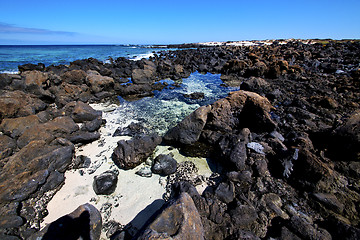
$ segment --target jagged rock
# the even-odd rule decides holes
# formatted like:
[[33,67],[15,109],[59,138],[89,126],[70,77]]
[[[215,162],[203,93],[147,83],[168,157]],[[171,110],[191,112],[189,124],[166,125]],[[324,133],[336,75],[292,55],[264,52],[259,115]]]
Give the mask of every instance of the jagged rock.
[[111,89],[114,85],[114,79],[110,77],[100,75],[98,72],[89,70],[87,73],[86,81],[87,83],[90,87],[92,91],[92,92],[97,93],[102,92],[100,91]]
[[70,164],[73,156],[74,146],[48,146],[45,141],[33,141],[15,154],[7,159],[0,173],[0,180],[2,184],[0,188],[0,201],[20,201],[26,199],[29,195],[33,193],[41,186],[45,184],[49,176],[52,171],[64,172]]
[[30,116],[15,118],[10,118],[4,119],[1,123],[0,128],[3,133],[12,137],[12,138],[16,138],[20,136],[24,133],[24,131],[40,123],[40,119],[35,115],[28,115]]
[[313,196],[322,204],[327,208],[336,212],[341,213],[343,212],[344,208],[344,204],[343,204],[337,199],[335,195],[328,193],[314,193]]
[[357,110],[351,114],[351,115],[344,124],[338,127],[334,132],[335,138],[330,149],[331,153],[340,158],[345,160],[345,155],[348,161],[354,160],[353,161],[360,161],[360,150],[359,152],[360,146],[360,110]]
[[183,94],[184,97],[196,100],[201,99],[203,99],[205,96],[205,94],[201,92],[196,92],[188,94]]
[[153,173],[162,175],[166,176],[171,174],[175,172],[177,168],[177,161],[172,157],[173,156],[160,154],[156,157],[153,165],[151,169]]
[[117,128],[113,135],[113,137],[118,136],[133,136],[131,137],[141,134],[147,134],[148,132],[148,131],[141,123],[137,123],[131,122],[127,127],[121,128],[122,127]]
[[246,148],[246,137],[243,137],[245,136],[241,134],[239,135],[228,135],[223,137],[219,142],[219,146],[221,151],[221,155],[223,156],[221,162],[231,167],[234,166],[236,167],[236,170],[240,171],[245,170],[245,162],[247,157]]
[[91,163],[91,159],[89,157],[82,155],[80,155],[76,157],[73,161],[73,168],[76,169],[81,168],[85,168],[89,167]]
[[0,93],[0,121],[4,118],[21,117],[31,115],[36,113],[46,108],[46,104],[42,101],[33,95],[25,93],[21,91],[4,91]]
[[84,124],[81,128],[81,130],[86,131],[93,132],[99,129],[103,123],[103,120],[101,116],[98,116],[98,117],[91,121],[85,121]]
[[[10,156],[13,152],[17,145],[16,146],[16,141],[11,138],[8,136],[4,135],[0,135],[0,159],[6,158],[6,157]],[[0,164],[2,165],[1,162]]]
[[56,96],[55,103],[56,101],[57,106],[62,107],[64,106],[70,102],[78,100],[82,100],[87,94],[90,94],[90,91],[88,91],[88,87],[85,84],[81,85],[76,85],[63,82],[62,84],[58,86],[54,86],[54,85],[49,88],[49,90],[52,94]]
[[268,82],[261,78],[257,77],[250,77],[249,79],[243,82],[240,86],[241,90],[249,91],[259,93],[257,94],[262,94],[268,92],[270,88],[270,84]]
[[12,82],[13,80],[10,74],[1,73],[0,76],[0,90],[5,88],[9,86]]
[[231,109],[231,105],[229,101],[226,99],[220,99],[211,105],[211,109],[208,115],[208,118],[206,123],[206,127],[207,129],[224,131],[224,132],[229,131],[231,131],[235,124]]
[[227,204],[233,201],[235,197],[235,187],[233,183],[232,182],[228,182],[228,183],[223,182],[219,184],[215,191],[215,196],[220,200],[223,202],[227,203]]
[[69,83],[72,84],[80,85],[84,83],[85,83],[86,77],[87,76],[85,72],[82,70],[70,70],[72,71],[67,71],[60,76],[63,82]]
[[159,143],[160,145],[162,138],[155,134],[147,136],[136,136],[130,140],[122,140],[117,143],[117,147],[114,150],[112,157],[113,162],[120,168],[126,170],[131,169],[137,166],[146,160],[154,150]]
[[271,132],[276,128],[276,124],[271,118],[269,113],[272,107],[267,99],[256,94],[250,92],[246,92],[247,98],[242,110],[239,116],[240,126],[249,128],[253,132]]
[[[258,237],[253,233],[249,231],[243,230],[239,230],[234,234],[233,234],[226,239],[231,240],[240,240],[238,239],[245,240],[260,240],[260,238]],[[284,240],[286,239],[282,239],[280,240]]]
[[93,188],[96,194],[99,195],[108,195],[114,192],[116,188],[118,179],[118,173],[111,171],[106,171],[106,172],[94,177]]
[[207,115],[212,108],[209,106],[204,106],[199,108],[189,115],[181,122],[178,125],[171,129],[165,134],[164,139],[165,141],[178,143],[185,144],[192,144],[198,140],[207,120]]
[[228,74],[231,73],[239,73],[247,67],[248,67],[248,63],[246,61],[242,60],[233,59],[231,60],[230,60],[224,65],[222,69],[222,73]]
[[170,202],[168,205],[153,222],[149,225],[141,236],[137,238],[138,240],[153,239],[182,239],[186,240],[195,239],[204,239],[204,231],[200,216],[196,208],[192,199],[186,192],[182,192],[179,197],[175,202]]
[[151,83],[154,76],[155,71],[151,69],[135,69],[132,71],[132,75],[131,78],[133,83],[138,84],[147,84]]
[[64,216],[47,225],[44,229],[30,237],[30,240],[42,239],[44,240],[57,239],[61,240],[70,239],[87,239],[96,240],[100,239],[102,224],[102,219],[100,213],[93,205],[87,203],[80,206],[75,210],[71,213]]
[[329,232],[328,232],[324,229],[320,228],[316,228],[306,221],[306,220],[296,216],[292,216],[294,217],[291,217],[290,222],[291,225],[289,226],[296,234],[305,239],[315,240],[316,239],[327,240],[331,240],[332,238]]
[[282,201],[280,197],[277,195],[273,193],[267,193],[261,198],[260,202],[264,207],[265,211],[268,212],[269,216],[270,220],[271,219],[278,216],[284,219],[289,219],[289,216],[281,209],[282,205]]
[[22,74],[23,77],[25,77],[25,85],[28,86],[35,85],[41,87],[45,84],[49,77],[48,73],[44,72],[36,71],[38,70],[35,70],[31,71],[27,71],[23,73]]
[[37,65],[29,63],[28,64],[20,65],[18,67],[19,70],[22,74],[22,72],[35,70],[42,71],[45,69],[45,65],[42,63],[38,63]]
[[[91,121],[98,118],[98,117],[102,115],[102,113],[103,112],[94,110],[92,107],[87,104],[80,101],[78,101],[74,106],[72,111],[71,116],[75,122],[79,123],[87,121]],[[70,107],[69,104],[68,107]]]
[[246,229],[246,227],[247,227],[255,221],[258,217],[258,216],[255,209],[253,207],[246,205],[238,205],[236,208],[230,211],[230,215],[233,222],[238,228]]
[[37,140],[43,140],[49,143],[57,137],[62,137],[71,134],[79,129],[78,125],[70,117],[64,116],[66,117],[58,117],[53,120],[46,123],[42,124],[35,125],[31,128],[26,129],[22,135],[18,138],[17,145],[22,148],[32,141]]
[[92,132],[78,131],[73,133],[67,137],[68,140],[75,144],[78,143],[87,143],[92,142],[100,138],[100,133],[98,132]]

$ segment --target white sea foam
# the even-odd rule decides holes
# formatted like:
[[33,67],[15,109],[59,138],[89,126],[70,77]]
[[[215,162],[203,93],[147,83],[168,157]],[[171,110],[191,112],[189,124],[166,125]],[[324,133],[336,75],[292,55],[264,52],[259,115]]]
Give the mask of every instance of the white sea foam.
[[21,72],[17,71],[0,71],[0,73],[11,74],[18,74]]
[[129,59],[135,61],[140,60],[144,58],[147,59],[154,56],[154,53],[150,52],[149,53],[141,54],[139,54]]

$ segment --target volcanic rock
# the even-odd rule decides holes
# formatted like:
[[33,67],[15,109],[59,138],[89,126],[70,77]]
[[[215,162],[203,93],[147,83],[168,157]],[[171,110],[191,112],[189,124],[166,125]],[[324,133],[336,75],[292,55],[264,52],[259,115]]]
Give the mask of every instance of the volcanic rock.
[[211,109],[211,106],[204,106],[199,108],[189,115],[181,122],[175,127],[169,130],[164,136],[164,140],[170,142],[175,142],[183,144],[192,144],[198,140],[207,120],[207,115]]
[[87,83],[90,87],[93,93],[97,93],[102,91],[105,90],[110,90],[114,85],[114,79],[110,77],[100,75],[98,72],[89,70],[87,73],[86,81]]
[[30,240],[41,239],[47,240],[54,239],[87,239],[96,240],[100,239],[102,224],[102,220],[100,212],[92,205],[87,203],[80,206],[75,210],[71,213],[64,216],[47,225],[44,229],[37,233],[31,236]]
[[156,157],[153,165],[151,169],[153,173],[162,175],[166,176],[171,174],[175,172],[177,168],[177,161],[172,157],[173,156],[160,154]]
[[162,138],[155,134],[152,135],[136,136],[130,140],[122,140],[117,143],[117,147],[114,150],[112,157],[113,162],[120,168],[126,170],[131,169],[137,166],[146,160],[146,158],[150,156],[155,149],[157,145],[161,143]]
[[173,202],[170,202],[166,208],[156,218],[146,229],[142,235],[137,239],[141,240],[150,239],[182,239],[186,240],[195,239],[204,239],[204,230],[202,224],[201,219],[192,199],[186,192],[182,192],[177,200]]
[[108,195],[114,192],[115,190],[117,185],[118,177],[117,178],[118,173],[111,171],[107,171],[95,177],[94,176],[93,188],[94,190],[97,195]]
[[11,117],[21,117],[31,115],[36,113],[46,108],[46,104],[42,101],[33,95],[25,93],[21,91],[2,91],[0,94],[0,121],[4,118]]

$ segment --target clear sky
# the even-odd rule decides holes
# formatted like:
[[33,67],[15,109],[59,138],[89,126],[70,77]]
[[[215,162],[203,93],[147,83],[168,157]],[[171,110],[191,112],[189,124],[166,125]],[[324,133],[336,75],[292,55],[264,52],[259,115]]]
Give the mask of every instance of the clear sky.
[[294,0],[278,1],[227,0],[207,1],[185,0],[180,1],[174,0],[161,1],[157,0],[101,0],[54,0],[0,0],[0,44],[150,44],[181,43],[212,41],[256,40],[290,38],[331,38],[335,39],[360,38],[360,0],[318,0],[298,1]]

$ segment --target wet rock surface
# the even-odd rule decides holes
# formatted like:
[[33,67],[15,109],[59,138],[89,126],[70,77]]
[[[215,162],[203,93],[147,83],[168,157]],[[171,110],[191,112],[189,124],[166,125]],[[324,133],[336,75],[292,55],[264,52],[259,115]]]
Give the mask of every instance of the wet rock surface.
[[[235,46],[203,47],[159,53],[147,60],[131,61],[122,57],[109,63],[103,63],[92,58],[73,62],[68,66],[50,66],[27,64],[19,67],[21,74],[0,74],[0,210],[0,239],[27,239],[40,230],[40,222],[46,215],[46,204],[64,182],[64,172],[71,167],[86,167],[86,161],[73,161],[75,144],[91,142],[99,137],[98,128],[103,124],[101,113],[92,109],[88,104],[108,100],[117,96],[130,99],[152,96],[154,90],[177,87],[157,82],[162,79],[178,80],[187,77],[194,71],[221,74],[225,85],[240,87],[241,91],[233,92],[229,96],[206,106],[201,107],[165,134],[164,141],[190,154],[206,156],[222,168],[214,168],[214,174],[205,180],[198,176],[195,167],[190,162],[179,163],[175,173],[168,175],[165,199],[171,201],[166,211],[142,233],[141,239],[161,238],[170,239],[354,239],[359,239],[360,170],[359,161],[359,69],[360,43],[356,41],[331,41],[306,44],[299,41],[289,41],[285,44],[279,44],[275,41],[272,45],[247,47]],[[132,140],[120,141],[113,155],[113,161],[122,168],[127,169],[135,167],[151,155],[156,145],[160,144],[161,138],[151,135],[142,127],[134,125],[126,129],[119,129],[119,135],[135,136]],[[196,92],[188,96],[190,100],[202,98],[202,94]],[[197,189],[204,181],[208,186],[199,193]],[[190,220],[196,225],[190,230]],[[93,235],[98,235],[98,223]],[[141,174],[149,176],[149,170]],[[187,207],[179,211],[179,205]],[[182,196],[176,200],[172,200],[176,196]]]

